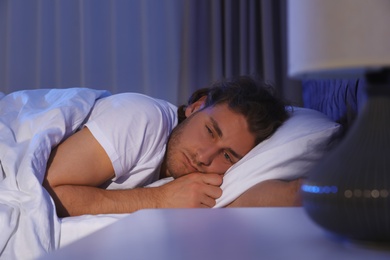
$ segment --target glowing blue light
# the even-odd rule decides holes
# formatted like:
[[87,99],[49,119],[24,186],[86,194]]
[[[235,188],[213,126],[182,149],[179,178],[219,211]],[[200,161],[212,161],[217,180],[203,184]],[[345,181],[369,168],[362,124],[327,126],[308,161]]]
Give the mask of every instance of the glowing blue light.
[[324,194],[322,193],[328,194],[333,193],[333,194],[337,193],[338,189],[336,186],[326,186],[308,185],[302,185],[301,189],[305,192],[319,194]]

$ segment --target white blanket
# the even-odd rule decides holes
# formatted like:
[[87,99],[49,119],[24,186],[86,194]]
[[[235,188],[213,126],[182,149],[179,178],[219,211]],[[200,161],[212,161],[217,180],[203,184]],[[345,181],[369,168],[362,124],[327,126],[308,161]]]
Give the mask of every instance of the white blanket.
[[96,100],[101,97],[109,95],[109,92],[87,89],[76,88],[67,90],[53,89],[44,89],[15,92],[8,95],[0,94],[0,229],[0,259],[32,259],[57,248],[59,244],[60,230],[60,222],[54,211],[54,206],[48,194],[41,184],[45,173],[47,160],[53,147],[76,130],[88,115]]

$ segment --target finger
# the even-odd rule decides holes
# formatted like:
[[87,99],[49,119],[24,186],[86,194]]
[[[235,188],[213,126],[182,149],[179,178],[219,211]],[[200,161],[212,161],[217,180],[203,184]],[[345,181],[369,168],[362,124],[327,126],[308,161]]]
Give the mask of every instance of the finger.
[[199,207],[200,208],[210,208],[210,207],[206,205],[201,203]]
[[206,186],[203,192],[206,193],[204,194],[211,198],[215,200],[216,199],[220,197],[221,197],[222,193],[222,189],[220,187],[208,185],[207,188]]
[[217,174],[203,174],[202,177],[202,179],[204,183],[216,186],[220,186],[221,185],[223,181],[223,177],[221,175]]
[[201,201],[201,205],[204,205],[200,207],[202,207],[205,206],[203,207],[212,208],[214,206],[215,206],[216,203],[215,199],[212,198],[208,196],[203,196]]

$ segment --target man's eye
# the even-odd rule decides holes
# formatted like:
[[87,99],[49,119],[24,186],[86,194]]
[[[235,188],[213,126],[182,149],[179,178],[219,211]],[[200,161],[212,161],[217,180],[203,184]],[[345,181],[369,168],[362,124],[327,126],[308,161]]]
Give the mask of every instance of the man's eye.
[[214,137],[213,132],[211,130],[208,126],[206,126],[207,132],[212,136],[210,137]]
[[232,162],[232,161],[228,153],[225,152],[223,155],[225,159],[229,161],[231,164]]

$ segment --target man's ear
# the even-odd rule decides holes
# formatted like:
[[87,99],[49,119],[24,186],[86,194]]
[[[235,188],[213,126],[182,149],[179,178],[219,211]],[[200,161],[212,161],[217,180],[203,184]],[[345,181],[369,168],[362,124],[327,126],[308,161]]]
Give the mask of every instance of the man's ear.
[[204,106],[207,96],[203,96],[198,99],[198,100],[191,104],[186,107],[185,111],[185,115],[187,118],[193,113],[199,110]]

